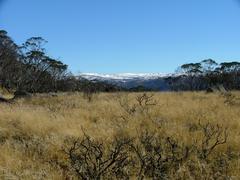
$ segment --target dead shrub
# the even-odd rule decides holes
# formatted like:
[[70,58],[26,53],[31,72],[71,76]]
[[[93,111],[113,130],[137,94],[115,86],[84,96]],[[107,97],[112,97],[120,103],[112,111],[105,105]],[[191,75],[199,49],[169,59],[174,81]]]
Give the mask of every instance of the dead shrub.
[[136,158],[137,162],[138,172],[136,176],[140,179],[150,178],[155,179],[166,179],[170,178],[171,171],[176,171],[179,167],[189,156],[190,151],[190,147],[182,145],[171,137],[167,137],[161,136],[155,133],[151,133],[147,130],[143,132],[138,138],[136,144],[131,146],[134,153],[134,157]]
[[221,127],[220,125],[216,124],[216,125],[211,123],[201,124],[199,121],[200,132],[201,130],[202,136],[201,143],[199,147],[197,149],[199,156],[201,159],[205,159],[206,160],[211,153],[220,145],[222,145],[226,143],[227,142],[228,134],[227,128]]
[[65,154],[66,153],[70,162],[71,167],[75,172],[79,178],[84,179],[105,179],[109,177],[114,177],[122,179],[127,177],[128,173],[125,168],[128,164],[129,151],[128,150],[129,144],[131,143],[131,139],[121,138],[116,138],[112,144],[109,148],[102,143],[92,139],[85,134],[82,140],[79,139],[72,142],[72,144],[69,149],[65,150]]
[[[199,130],[202,135],[198,140],[201,144],[187,144],[176,138],[155,132],[150,131],[145,129],[140,132],[138,137],[134,138],[130,138],[123,135],[119,136],[108,144],[94,140],[85,134],[82,139],[71,141],[69,148],[64,151],[68,158],[70,168],[75,172],[80,179],[128,179],[132,177],[139,179],[202,179],[216,179],[216,177],[222,177],[222,179],[226,179],[230,178],[229,169],[230,156],[228,152],[222,151],[216,151],[217,147],[227,142],[227,133],[226,129],[214,124],[206,123],[208,124],[198,124]],[[199,133],[196,131],[193,133]]]
[[125,115],[120,116],[125,120],[129,119],[128,118],[128,116],[132,116],[136,114],[137,113],[145,114],[149,116],[149,109],[157,105],[157,101],[155,100],[154,99],[154,94],[150,94],[144,93],[139,95],[138,95],[133,99],[129,98],[129,95],[124,96],[126,97],[120,98],[119,97],[119,102],[120,106],[123,110],[125,114]]
[[224,99],[224,104],[231,106],[239,106],[240,104],[240,97],[237,96],[230,92],[225,92],[227,93],[221,93],[221,95]]

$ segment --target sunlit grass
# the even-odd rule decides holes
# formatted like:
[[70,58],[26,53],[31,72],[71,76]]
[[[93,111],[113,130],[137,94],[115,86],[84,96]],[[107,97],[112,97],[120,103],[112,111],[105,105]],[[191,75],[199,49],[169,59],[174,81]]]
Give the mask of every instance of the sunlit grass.
[[[6,179],[10,178],[31,179],[64,179],[66,172],[50,161],[52,160],[59,159],[67,164],[67,160],[62,151],[65,145],[65,139],[82,137],[83,132],[96,139],[110,142],[116,134],[124,134],[130,137],[136,137],[142,129],[147,129],[161,133],[165,135],[174,137],[184,143],[189,144],[195,140],[201,138],[199,133],[193,133],[188,129],[195,124],[211,122],[227,128],[229,133],[228,142],[217,149],[219,152],[229,145],[236,151],[240,150],[240,135],[239,131],[240,127],[240,105],[228,105],[224,103],[224,97],[217,93],[207,94],[203,92],[180,92],[178,93],[154,93],[154,99],[157,103],[143,112],[137,111],[132,115],[127,114],[120,105],[120,101],[125,101],[129,104],[134,104],[138,93],[114,93],[110,94],[106,93],[95,94],[91,102],[83,98],[82,93],[60,93],[56,96],[44,95],[37,95],[30,99],[23,99],[19,100],[14,104],[0,104],[0,178]],[[231,172],[233,176],[240,177],[240,167],[235,161],[231,168]],[[236,96],[240,96],[240,92],[233,92]],[[74,177],[74,174],[67,172],[68,176]]]

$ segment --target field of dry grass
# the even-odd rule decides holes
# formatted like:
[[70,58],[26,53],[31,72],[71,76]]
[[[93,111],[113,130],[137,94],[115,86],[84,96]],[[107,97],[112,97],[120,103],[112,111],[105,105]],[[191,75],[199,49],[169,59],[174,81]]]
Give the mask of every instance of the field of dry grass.
[[[240,141],[240,109],[239,92],[234,92],[230,95],[222,95],[218,93],[190,92],[178,93],[156,93],[143,95],[143,93],[106,93],[94,94],[90,102],[80,93],[59,94],[55,96],[45,95],[37,95],[28,99],[19,99],[15,104],[0,104],[0,179],[85,179],[80,175],[84,175],[86,179],[92,179],[91,174],[98,179],[199,179],[240,179]],[[101,170],[99,158],[111,159],[115,148],[119,147],[120,151],[115,160],[107,169],[103,171],[94,169],[95,163]],[[93,155],[85,156],[86,151],[81,151],[81,147],[86,146],[93,149],[100,148],[102,156]],[[82,156],[90,158],[84,161]],[[91,158],[96,159],[91,162]]]

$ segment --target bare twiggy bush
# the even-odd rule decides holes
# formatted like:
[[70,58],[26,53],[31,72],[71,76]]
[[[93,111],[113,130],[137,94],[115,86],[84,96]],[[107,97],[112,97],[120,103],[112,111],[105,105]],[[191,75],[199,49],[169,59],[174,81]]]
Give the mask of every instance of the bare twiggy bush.
[[139,106],[141,111],[143,112],[148,110],[149,107],[157,105],[157,104],[156,100],[153,99],[154,95],[155,94],[151,94],[149,95],[145,93],[141,95],[138,95],[136,98],[137,103],[138,101],[138,106]]
[[221,93],[221,95],[224,99],[224,103],[227,105],[233,106],[236,105],[240,105],[240,97],[237,96],[230,92],[225,92],[227,93]]
[[227,142],[228,134],[227,128],[224,128],[217,124],[216,125],[214,124],[209,123],[209,122],[205,124],[201,124],[201,122],[199,122],[199,126],[202,133],[202,138],[200,147],[197,150],[201,159],[207,159],[208,157],[213,151],[217,146],[225,144]]
[[108,150],[104,144],[94,140],[85,134],[83,140],[75,140],[70,148],[66,151],[65,151],[69,158],[71,166],[77,174],[81,179],[99,179],[106,178],[110,176],[114,176],[118,178],[122,178],[128,175],[124,171],[124,167],[129,164],[127,163],[128,159],[128,149],[130,142],[131,144],[131,139],[120,138],[119,140],[117,137],[112,145]]
[[[201,147],[197,147],[193,144],[186,144],[172,137],[150,132],[149,130],[143,130],[138,137],[134,139],[127,137],[114,138],[110,145],[91,139],[86,133],[82,139],[74,140],[65,152],[68,157],[70,164],[70,166],[80,179],[128,179],[131,177],[135,177],[139,179],[177,179],[176,172],[180,173],[184,167],[189,172],[182,177],[187,178],[196,178],[200,179],[205,178],[213,178],[217,176],[227,178],[229,170],[229,162],[222,154],[216,155],[209,161],[207,161],[207,157],[215,150],[217,146],[224,143],[226,141],[220,139],[220,127],[208,125],[201,125],[204,134],[202,141]],[[207,174],[204,176],[200,174],[200,169]],[[200,162],[201,166],[197,167]],[[215,141],[211,141],[213,137]]]
[[[132,116],[136,113],[138,112],[143,113],[148,113],[149,109],[150,108],[157,105],[156,99],[155,101],[154,98],[154,94],[149,95],[146,93],[144,93],[140,95],[137,95],[135,99],[133,99],[133,100],[129,98],[129,95],[124,96],[126,97],[120,98],[119,99],[119,103],[121,107],[127,115],[128,116]],[[129,117],[127,117],[123,115],[121,117],[126,120]]]
[[119,99],[119,103],[121,107],[124,111],[126,113],[129,115],[132,115],[136,112],[137,108],[136,104],[134,104],[130,103],[129,95],[128,94],[123,97],[120,96]]
[[141,133],[137,140],[136,144],[131,146],[138,163],[139,164],[137,176],[140,179],[150,178],[157,179],[167,179],[173,170],[177,170],[182,163],[189,157],[190,147],[181,145],[171,137],[160,136],[154,133],[150,133],[147,129],[145,132]]

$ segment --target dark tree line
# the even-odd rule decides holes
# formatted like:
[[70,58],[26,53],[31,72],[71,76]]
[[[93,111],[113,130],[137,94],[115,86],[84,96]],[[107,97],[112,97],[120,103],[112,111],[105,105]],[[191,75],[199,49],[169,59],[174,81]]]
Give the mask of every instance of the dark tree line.
[[166,80],[168,81],[170,85],[172,90],[191,90],[189,91],[198,90],[206,90],[209,88],[221,85],[222,86],[229,90],[240,90],[240,62],[232,61],[234,62],[224,62],[219,64],[215,61],[211,59],[207,59],[197,63],[190,63],[182,65],[178,70],[181,74],[180,76],[174,77],[170,77]]
[[[94,93],[98,91],[112,92],[113,91],[126,90],[126,89],[117,87],[103,82],[92,82],[85,79],[81,79],[76,77],[68,70],[68,66],[59,60],[48,55],[44,46],[48,42],[40,37],[33,37],[27,40],[20,46],[15,43],[5,30],[0,30],[0,85],[9,90],[24,91],[32,93],[52,92],[61,91],[82,91],[88,93]],[[219,64],[215,61],[211,59],[207,59],[197,63],[190,63],[182,65],[179,69],[181,76],[169,77],[165,79],[169,85],[171,90],[191,90],[189,91],[198,90],[205,90],[214,86],[221,85],[230,90],[240,90],[240,62],[224,62]],[[144,87],[130,89],[129,91],[148,91],[151,90]]]
[[29,39],[24,43],[20,46],[15,43],[8,35],[6,31],[0,29],[0,85],[5,88],[11,90],[24,91],[32,93],[52,92],[61,91],[86,91],[90,92],[103,91],[114,91],[118,89],[113,86],[109,85],[103,83],[86,81],[88,80],[79,79],[72,75],[70,71],[68,70],[68,66],[59,60],[49,56],[46,52],[44,45],[48,42],[40,37],[33,37]]

